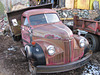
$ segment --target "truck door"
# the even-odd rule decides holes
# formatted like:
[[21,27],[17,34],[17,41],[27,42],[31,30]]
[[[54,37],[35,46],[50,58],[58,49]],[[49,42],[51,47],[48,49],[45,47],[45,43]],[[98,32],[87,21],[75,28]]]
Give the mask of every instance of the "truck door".
[[30,27],[29,29],[29,23],[27,18],[25,17],[24,16],[22,20],[23,22],[21,26],[21,31],[23,43],[25,45],[29,43],[30,43],[30,35],[29,31]]

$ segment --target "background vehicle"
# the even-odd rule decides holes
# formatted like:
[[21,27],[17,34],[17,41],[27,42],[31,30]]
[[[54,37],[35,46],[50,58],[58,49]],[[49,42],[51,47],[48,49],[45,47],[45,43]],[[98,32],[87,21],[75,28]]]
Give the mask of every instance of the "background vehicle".
[[[81,66],[82,66],[88,62],[91,55],[91,53],[90,52],[86,52],[87,50],[89,51],[88,46],[88,41],[83,37],[78,35],[74,35],[70,29],[61,22],[58,16],[57,12],[51,9],[47,9],[47,8],[51,8],[52,5],[50,4],[46,5],[39,6],[33,7],[31,7],[24,9],[16,11],[14,11],[7,13],[8,17],[9,23],[11,27],[12,34],[14,39],[20,35],[22,36],[23,44],[25,46],[25,50],[21,51],[24,53],[25,53],[27,60],[28,58],[29,64],[29,69],[33,74],[40,73],[53,73],[67,71],[77,68]],[[21,26],[21,30],[20,32],[20,28]]]
[[99,50],[100,42],[100,21],[89,20],[83,19],[79,19],[78,16],[75,16],[74,19],[74,30],[79,29],[87,32],[84,34],[87,39],[88,40],[90,45],[89,45],[91,50],[94,52],[98,50]]

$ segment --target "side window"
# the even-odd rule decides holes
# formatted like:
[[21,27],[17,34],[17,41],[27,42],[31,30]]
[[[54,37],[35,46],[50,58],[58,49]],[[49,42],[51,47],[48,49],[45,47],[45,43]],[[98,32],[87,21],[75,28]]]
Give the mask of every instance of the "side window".
[[26,17],[23,17],[23,25],[27,26],[28,24],[29,26],[28,19]]

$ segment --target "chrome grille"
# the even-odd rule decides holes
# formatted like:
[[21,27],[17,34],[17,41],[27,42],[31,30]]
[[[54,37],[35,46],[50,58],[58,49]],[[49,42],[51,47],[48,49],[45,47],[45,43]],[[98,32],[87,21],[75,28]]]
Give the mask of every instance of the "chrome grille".
[[73,46],[74,42],[73,44],[73,39],[69,40],[64,42],[65,48],[65,59],[66,63],[68,63],[72,61],[72,59],[71,59],[73,56]]
[[68,63],[70,58],[69,55],[70,57],[69,48],[69,42],[67,40],[65,43],[64,41],[65,51],[65,62]]
[[49,64],[60,64],[64,63],[64,53],[61,53],[57,55],[52,58],[49,58]]

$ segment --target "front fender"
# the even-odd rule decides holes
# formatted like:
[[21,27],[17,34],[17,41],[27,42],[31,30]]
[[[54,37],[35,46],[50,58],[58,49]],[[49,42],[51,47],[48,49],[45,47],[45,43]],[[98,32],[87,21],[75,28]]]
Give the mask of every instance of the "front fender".
[[35,66],[40,65],[46,65],[46,61],[45,56],[43,50],[40,45],[36,43],[35,46],[31,45],[29,45],[30,47],[30,51],[32,54],[31,58],[35,61],[33,65]]
[[89,44],[89,43],[87,39],[85,37],[77,35],[74,34],[74,38],[77,42],[79,46],[79,43],[80,39],[85,39],[86,41],[86,48]]

